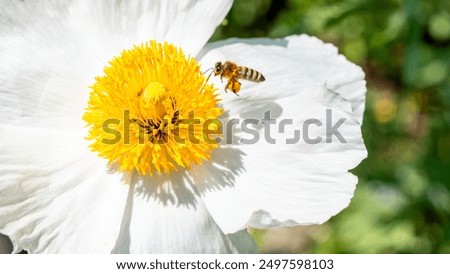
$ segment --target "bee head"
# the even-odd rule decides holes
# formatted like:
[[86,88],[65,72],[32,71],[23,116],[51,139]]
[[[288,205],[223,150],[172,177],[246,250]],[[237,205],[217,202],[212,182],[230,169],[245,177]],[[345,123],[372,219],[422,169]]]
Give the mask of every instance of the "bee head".
[[222,62],[216,62],[214,68],[214,73],[216,76],[220,74],[222,71]]

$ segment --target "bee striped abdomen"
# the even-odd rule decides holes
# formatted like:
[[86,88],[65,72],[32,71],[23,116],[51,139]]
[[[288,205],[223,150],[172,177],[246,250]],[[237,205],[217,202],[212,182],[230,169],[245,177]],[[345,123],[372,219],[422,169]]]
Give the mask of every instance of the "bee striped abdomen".
[[240,74],[242,79],[248,80],[256,82],[261,82],[265,80],[264,76],[259,72],[253,69],[246,67],[242,67],[244,66],[240,67]]

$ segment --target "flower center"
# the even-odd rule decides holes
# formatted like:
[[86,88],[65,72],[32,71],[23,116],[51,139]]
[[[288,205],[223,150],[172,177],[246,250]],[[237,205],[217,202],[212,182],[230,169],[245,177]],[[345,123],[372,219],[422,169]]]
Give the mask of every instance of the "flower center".
[[91,89],[89,103],[83,118],[89,124],[89,133],[87,139],[92,141],[91,149],[112,163],[117,163],[122,171],[136,170],[140,175],[159,173],[168,173],[179,168],[190,168],[192,164],[198,164],[210,158],[211,151],[219,146],[214,138],[221,133],[218,117],[224,112],[218,105],[214,87],[208,84],[195,59],[185,56],[182,50],[168,43],[161,44],[154,41],[123,51],[119,57],[114,58],[104,70],[104,75],[97,78]]

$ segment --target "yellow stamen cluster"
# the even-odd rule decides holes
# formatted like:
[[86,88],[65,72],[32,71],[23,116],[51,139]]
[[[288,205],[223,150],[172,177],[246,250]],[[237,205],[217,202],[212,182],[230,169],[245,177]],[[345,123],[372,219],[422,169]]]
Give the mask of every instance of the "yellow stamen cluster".
[[113,59],[104,70],[104,76],[98,77],[92,88],[87,109],[83,118],[89,125],[88,139],[92,140],[91,149],[112,163],[117,163],[123,172],[135,170],[140,174],[168,173],[179,168],[189,168],[193,164],[200,164],[202,160],[209,159],[212,150],[219,146],[215,140],[221,129],[217,119],[222,113],[213,86],[208,84],[195,59],[184,55],[182,50],[168,43],[161,44],[154,41],[121,52],[120,56]]

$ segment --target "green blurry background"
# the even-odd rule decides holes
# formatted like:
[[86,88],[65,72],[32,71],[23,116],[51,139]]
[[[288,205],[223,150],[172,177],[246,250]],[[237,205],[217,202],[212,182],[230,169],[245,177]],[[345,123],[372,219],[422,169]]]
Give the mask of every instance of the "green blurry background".
[[214,35],[213,40],[235,37],[282,37],[287,35],[304,33],[316,36],[327,42],[335,44],[348,59],[362,67],[366,74],[368,90],[363,132],[369,155],[353,172],[361,179],[350,206],[324,225],[266,230],[251,230],[262,253],[450,253],[450,107],[450,0],[236,0],[230,13]]

